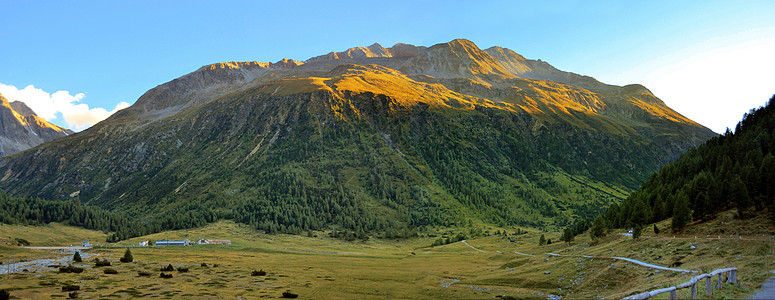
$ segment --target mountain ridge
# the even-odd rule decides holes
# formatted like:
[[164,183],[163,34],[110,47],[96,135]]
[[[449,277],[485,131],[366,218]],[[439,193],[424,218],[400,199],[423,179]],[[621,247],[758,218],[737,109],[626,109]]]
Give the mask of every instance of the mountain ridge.
[[[73,198],[134,217],[156,229],[184,228],[223,218],[234,219],[262,230],[298,233],[303,230],[330,228],[364,234],[379,232],[382,237],[404,236],[427,226],[461,225],[473,219],[489,223],[558,228],[579,217],[591,216],[624,197],[655,169],[716,134],[672,110],[641,86],[582,85],[595,82],[550,70],[521,73],[563,77],[580,85],[516,76],[517,61],[527,67],[538,65],[509,50],[509,67],[468,40],[458,40],[428,47],[399,44],[387,49],[377,44],[324,55],[301,62],[284,59],[276,63],[238,62],[211,64],[147,91],[136,103],[75,136],[42,145],[35,149],[0,160],[0,187],[15,195],[67,200]],[[176,213],[191,215],[186,221],[173,218]]]

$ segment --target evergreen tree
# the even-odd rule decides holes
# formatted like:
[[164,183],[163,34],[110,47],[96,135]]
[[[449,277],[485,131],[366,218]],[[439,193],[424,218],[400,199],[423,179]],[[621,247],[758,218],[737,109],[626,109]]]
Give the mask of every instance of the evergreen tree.
[[127,248],[125,252],[123,257],[119,260],[124,263],[132,262],[133,260],[133,256],[129,248]]
[[740,217],[745,217],[744,211],[750,206],[751,202],[747,189],[740,176],[736,176],[731,180],[731,184],[729,188],[729,196],[732,203],[736,204],[737,209]]
[[79,253],[79,251],[76,251],[73,257],[73,261],[76,262],[82,262],[82,259]]
[[689,207],[689,203],[688,196],[684,192],[680,192],[676,197],[676,201],[675,206],[673,212],[673,217],[671,226],[674,232],[676,232],[684,228],[688,224],[691,219],[691,212]]
[[539,246],[542,246],[546,244],[546,240],[544,234],[541,234],[540,238],[539,239]]
[[640,224],[639,224],[634,227],[632,238],[637,240],[641,235],[642,231],[642,228]]
[[655,223],[654,226],[654,232],[655,234],[659,234],[660,231],[657,225]]
[[607,228],[605,222],[605,220],[601,217],[603,216],[598,216],[593,223],[593,224],[590,230],[590,235],[592,239],[596,239],[598,238],[605,237]]
[[563,232],[562,238],[561,240],[569,244],[574,240],[575,235],[573,231],[570,227],[567,227]]

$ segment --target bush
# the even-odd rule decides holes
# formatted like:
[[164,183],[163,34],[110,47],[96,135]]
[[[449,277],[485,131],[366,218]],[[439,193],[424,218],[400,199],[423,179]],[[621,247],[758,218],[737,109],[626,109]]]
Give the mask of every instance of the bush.
[[68,293],[69,298],[74,299],[80,298],[79,297],[78,293],[79,292],[76,291]]
[[252,271],[251,275],[254,276],[265,276],[266,274],[266,272],[261,269],[262,270],[256,271],[257,270]]
[[189,268],[185,267],[187,268],[182,267],[178,267],[177,270],[179,272],[180,272],[184,273],[189,271]]
[[654,232],[655,234],[659,234],[660,231],[656,224],[654,224]]
[[163,267],[162,266],[161,271],[173,271],[176,269],[170,264],[167,265],[169,266]]
[[152,275],[148,272],[144,271],[138,271],[138,276],[149,276]]
[[59,273],[81,273],[85,270],[83,268],[70,266],[65,266],[63,267],[59,267]]
[[173,275],[171,274],[166,274],[162,272],[160,275],[160,278],[173,278]]
[[95,258],[95,267],[111,266],[111,262],[106,259],[104,260],[100,260],[99,258]]
[[10,292],[6,289],[0,289],[0,300],[5,300],[10,299]]
[[82,262],[82,259],[78,251],[77,250],[73,256],[73,261],[76,262]]
[[16,238],[17,245],[20,246],[30,246],[30,242],[24,239],[18,238]]
[[80,286],[76,285],[71,285],[67,284],[62,287],[62,291],[65,292],[77,291],[80,290]]
[[298,296],[298,294],[291,293],[290,291],[285,291],[287,292],[283,292],[282,295],[283,298],[297,298]]
[[204,267],[208,267],[208,265],[207,264],[203,262],[202,264],[201,262],[201,266]]
[[104,274],[118,274],[117,270],[116,270],[112,268],[107,268],[103,270]]

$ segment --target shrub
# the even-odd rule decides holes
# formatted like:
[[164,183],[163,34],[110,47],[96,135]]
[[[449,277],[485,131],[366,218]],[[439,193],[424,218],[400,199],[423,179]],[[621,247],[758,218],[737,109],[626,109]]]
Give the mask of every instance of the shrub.
[[163,267],[162,266],[161,271],[173,271],[176,269],[170,264],[167,265],[169,266]]
[[30,242],[24,239],[18,238],[16,238],[17,245],[20,246],[30,246]]
[[151,274],[149,272],[143,271],[138,271],[138,275],[141,276],[150,276]]
[[78,251],[77,250],[73,256],[73,261],[76,262],[82,262],[82,259]]
[[59,267],[59,273],[81,273],[85,270],[83,268],[70,266],[65,266],[63,267]]
[[79,297],[78,293],[79,292],[76,291],[68,293],[69,298],[74,299],[80,298]]
[[127,248],[125,252],[123,257],[119,260],[123,263],[126,263],[134,261],[133,260],[133,256],[129,248]]
[[298,294],[291,293],[290,291],[285,291],[287,292],[283,292],[282,295],[283,298],[297,298],[298,296]]
[[251,272],[251,275],[254,276],[265,276],[266,274],[266,272],[261,269],[262,270],[257,271],[255,270]]
[[0,300],[5,300],[10,299],[10,292],[6,289],[0,289]]
[[62,291],[65,292],[77,291],[80,290],[80,286],[76,285],[71,285],[67,284],[62,287]]
[[660,231],[656,224],[654,224],[654,232],[655,234],[659,234]]
[[218,267],[218,264],[213,264],[213,267]]
[[111,262],[106,259],[104,260],[100,260],[99,258],[95,258],[95,267],[111,266]]
[[208,265],[207,264],[203,262],[202,264],[201,262],[201,266],[204,267],[208,267]]
[[173,278],[173,275],[171,274],[166,274],[162,272],[160,275],[160,278]]
[[177,270],[179,272],[180,272],[184,273],[189,271],[189,268],[185,267],[187,268],[182,267],[178,267]]
[[104,274],[118,274],[117,270],[116,270],[112,268],[107,268],[103,270]]

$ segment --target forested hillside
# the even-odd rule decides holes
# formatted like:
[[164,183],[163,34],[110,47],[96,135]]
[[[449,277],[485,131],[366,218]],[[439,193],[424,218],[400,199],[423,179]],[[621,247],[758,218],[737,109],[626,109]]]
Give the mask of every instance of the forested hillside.
[[598,215],[612,203],[619,203],[647,176],[688,149],[717,134],[672,110],[642,85],[614,86],[535,63],[507,49],[492,49],[493,57],[468,40],[456,40],[426,48],[404,45],[389,49],[373,45],[380,57],[338,54],[302,62],[283,60],[276,63],[238,62],[212,64],[148,91],[130,107],[84,131],[0,160],[0,187],[12,195],[88,204],[129,217],[150,232],[197,227],[219,219],[231,219],[267,232],[301,233],[316,230],[344,232],[346,236],[405,237],[444,226],[522,226],[554,231],[577,220]]
[[712,138],[704,144],[683,154],[677,161],[668,164],[650,177],[638,191],[634,192],[620,205],[612,204],[603,216],[608,226],[617,228],[643,225],[673,217],[673,230],[679,230],[693,220],[708,220],[713,218],[717,212],[732,208],[737,209],[738,215],[743,218],[755,211],[767,210],[772,214],[775,210],[775,136],[775,95],[765,106],[750,110],[737,125],[734,133],[729,130],[721,136]]

